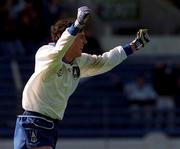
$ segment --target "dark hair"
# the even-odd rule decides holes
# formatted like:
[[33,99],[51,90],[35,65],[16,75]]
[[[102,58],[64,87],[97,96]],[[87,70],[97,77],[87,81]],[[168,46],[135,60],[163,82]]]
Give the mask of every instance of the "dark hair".
[[57,42],[57,41],[65,30],[65,29],[69,27],[74,23],[75,19],[73,18],[70,18],[66,19],[58,20],[55,24],[51,26],[51,34],[52,40],[53,42]]

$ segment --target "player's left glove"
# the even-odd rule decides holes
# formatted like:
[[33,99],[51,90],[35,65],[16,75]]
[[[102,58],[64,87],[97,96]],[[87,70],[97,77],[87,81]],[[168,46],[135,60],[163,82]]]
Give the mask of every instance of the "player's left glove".
[[140,48],[145,46],[150,40],[149,34],[148,33],[148,29],[141,29],[137,32],[137,36],[133,42],[132,40],[132,43],[135,47],[136,50],[139,50]]

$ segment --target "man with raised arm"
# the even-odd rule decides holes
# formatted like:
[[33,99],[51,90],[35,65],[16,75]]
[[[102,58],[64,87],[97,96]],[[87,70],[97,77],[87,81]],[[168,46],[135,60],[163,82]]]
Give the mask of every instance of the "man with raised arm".
[[84,30],[83,30],[89,19],[91,11],[88,7],[84,6],[78,9],[77,17],[75,21],[71,19],[59,20],[56,24],[52,26],[51,31],[53,43],[40,47],[37,52],[35,58],[35,70],[25,86],[23,93],[22,106],[24,110],[23,114],[17,117],[14,139],[14,149],[55,149],[58,135],[57,131],[58,127],[58,121],[62,120],[70,95],[74,92],[80,80],[80,78],[98,75],[110,70],[119,64],[131,54],[143,47],[150,40],[146,29],[142,29],[137,33],[137,37],[130,43],[124,46],[118,46],[99,56],[82,53],[83,46],[87,43]]

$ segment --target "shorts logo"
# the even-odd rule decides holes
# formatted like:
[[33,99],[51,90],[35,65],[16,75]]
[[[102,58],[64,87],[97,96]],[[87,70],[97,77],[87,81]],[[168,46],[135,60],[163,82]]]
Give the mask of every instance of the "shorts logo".
[[32,131],[31,134],[31,141],[32,143],[36,143],[37,141],[37,137],[35,131]]

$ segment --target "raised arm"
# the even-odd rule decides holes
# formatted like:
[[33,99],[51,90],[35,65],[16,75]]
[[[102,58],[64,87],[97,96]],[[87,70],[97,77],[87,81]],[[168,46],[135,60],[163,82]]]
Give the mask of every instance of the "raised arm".
[[140,29],[137,33],[137,35],[135,39],[130,43],[124,46],[118,46],[108,52],[106,52],[102,55],[96,56],[98,55],[81,54],[83,55],[79,58],[79,62],[81,71],[81,77],[85,77],[97,75],[108,71],[110,70],[119,64],[124,60],[130,55],[146,45],[150,40],[148,33],[146,29]]
[[62,60],[65,55],[72,45],[79,31],[80,32],[82,30],[86,23],[90,15],[90,10],[88,7],[84,6],[78,9],[77,17],[75,21],[69,20],[71,19],[59,20],[52,28],[52,36],[54,43],[53,45],[46,45],[41,47],[36,54],[36,58],[37,66],[36,68],[47,66],[49,67],[54,66],[58,66],[60,61]]
[[77,34],[80,31],[84,28],[90,16],[90,11],[91,11],[87,6],[83,6],[79,8],[78,9],[77,18],[73,24],[65,31],[59,40],[58,40],[54,49],[59,52],[60,57],[58,58],[62,59],[67,51],[69,49],[73,42],[75,38],[74,38]]

